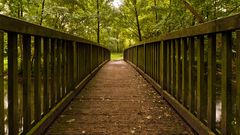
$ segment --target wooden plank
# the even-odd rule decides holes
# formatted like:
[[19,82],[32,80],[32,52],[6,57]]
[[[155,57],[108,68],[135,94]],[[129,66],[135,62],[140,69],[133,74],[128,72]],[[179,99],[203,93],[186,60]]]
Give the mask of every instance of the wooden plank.
[[146,73],[146,69],[147,63],[146,62],[147,58],[146,53],[146,45],[144,43],[144,73]]
[[163,90],[167,90],[167,84],[166,86],[167,82],[167,46],[166,41],[163,41],[162,46],[162,51],[163,55],[162,60],[163,60],[162,63],[163,68],[162,73],[163,73],[162,76],[163,84],[162,82],[163,86],[162,84]]
[[189,52],[188,50],[189,54],[187,55],[189,55],[188,76],[188,81],[189,81],[188,83],[189,87],[188,85],[189,91],[189,98],[188,102],[189,110],[193,113],[195,112],[194,107],[195,109],[195,100],[196,96],[195,98],[194,82],[194,78],[193,71],[194,67],[193,67],[194,65],[195,57],[194,53],[195,54],[194,50],[195,50],[194,44],[195,40],[194,42],[194,37],[190,37],[189,40]]
[[169,41],[171,42],[171,95],[175,95],[175,90],[176,86],[175,83],[176,81],[175,78],[176,80],[175,75],[176,75],[175,72],[175,65],[176,67],[175,63],[176,65],[175,60],[175,41],[173,40]]
[[35,36],[34,39],[34,49],[35,53],[34,51],[35,56],[34,71],[34,101],[34,113],[35,123],[39,121],[41,118],[41,100],[40,95],[41,97],[41,76],[40,78],[41,74],[41,37],[39,37]]
[[62,44],[62,65],[63,63],[62,68],[62,81],[63,95],[64,97],[67,93],[66,88],[67,83],[66,85],[66,75],[67,77],[66,68],[67,64],[66,61],[67,63],[66,58],[67,56],[66,55],[67,45],[65,40]]
[[158,41],[157,48],[157,55],[158,59],[157,62],[157,70],[158,72],[157,71],[158,84],[160,84],[160,61],[161,63],[160,54],[160,44]]
[[9,134],[12,135],[17,135],[19,132],[19,113],[16,114],[16,112],[19,112],[18,101],[18,58],[17,33],[13,33],[9,32],[8,35],[8,122]]
[[183,38],[181,39],[182,41],[181,48],[182,64],[182,86],[181,101],[186,108],[188,96],[188,78],[187,74],[188,76],[187,71],[188,73],[187,66],[187,38]]
[[208,102],[207,115],[208,127],[214,131],[215,131],[216,119],[216,89],[215,85],[216,81],[216,34],[211,34],[209,35],[208,36],[208,95]]
[[231,125],[233,118],[232,119],[233,114],[232,111],[232,99],[231,99],[233,95],[232,96],[231,78],[232,80],[231,73],[231,69],[232,62],[231,58],[232,44],[232,33],[230,32],[225,32],[223,33],[222,34],[222,78],[221,93],[222,109],[221,128],[221,133],[224,134],[231,134],[231,129],[232,131]]
[[61,40],[57,40],[57,46],[56,55],[57,59],[55,60],[57,60],[56,65],[56,81],[55,79],[56,83],[56,99],[58,103],[60,100],[60,95],[62,95],[61,89],[60,84],[61,86],[61,74],[62,76],[61,67],[61,54],[60,49],[61,51],[60,47],[61,49],[62,42]]
[[[71,47],[72,47],[70,43],[67,41],[67,67],[66,72],[67,76],[66,80],[67,84],[67,92],[69,92],[71,87],[71,80],[70,80],[72,75],[71,74],[72,69],[71,68],[72,61],[71,56],[72,52],[70,51],[72,50]],[[87,57],[88,53],[86,51],[86,64],[85,62],[86,71],[85,71],[87,75],[88,73],[88,69],[87,71],[88,67],[87,61],[88,63]]]
[[237,56],[236,65],[237,69],[236,73],[237,77],[237,81],[236,79],[237,82],[236,85],[237,83],[236,98],[236,114],[237,128],[236,127],[237,131],[236,132],[240,134],[240,30],[238,30],[237,32],[236,30],[237,38],[236,38]]
[[[73,84],[77,83],[76,82],[77,76],[77,53],[76,42],[73,42],[73,55],[72,53],[73,57],[72,61],[73,59]],[[92,66],[88,67],[91,68],[91,67]],[[90,56],[90,53],[89,54]]]
[[167,64],[166,62],[167,66],[167,70],[166,68],[167,72],[167,91],[170,92],[170,88],[172,87],[170,87],[171,83],[170,80],[171,82],[171,72],[170,68],[171,70],[170,66],[171,68],[170,58],[171,54],[169,41],[167,41]]
[[55,77],[56,71],[56,39],[51,39],[51,107],[52,109],[55,105],[56,101],[56,93],[55,95],[56,85],[55,81],[56,75]]
[[30,115],[31,113],[31,104],[30,98],[31,88],[30,84],[31,86],[31,36],[29,35],[23,35],[23,120],[24,118],[23,126],[23,133],[25,133],[30,129],[31,121]]
[[175,48],[176,52],[176,92],[175,97],[178,101],[180,98],[180,93],[182,88],[182,84],[181,71],[182,67],[181,66],[181,46],[180,39],[176,39],[176,50]]
[[43,55],[44,63],[44,68],[43,66],[44,70],[43,68],[44,72],[43,70],[44,74],[43,72],[44,83],[43,81],[44,85],[43,96],[44,98],[43,105],[44,103],[43,107],[43,111],[45,115],[49,110],[49,92],[50,84],[49,82],[50,78],[50,74],[49,69],[50,71],[50,63],[49,65],[50,60],[49,62],[50,55],[49,50],[50,52],[50,44],[49,40],[50,42],[49,38],[44,38],[44,57]]
[[205,103],[204,105],[207,96],[203,94],[205,94],[204,85],[203,87],[204,83],[204,37],[202,36],[198,36],[197,41],[197,53],[196,51],[197,55],[197,117],[201,120],[203,120],[203,112],[206,112],[206,110],[203,110]]
[[4,135],[5,134],[4,131],[4,119],[5,115],[4,112],[4,82],[3,77],[4,79],[4,72],[3,74],[4,70],[4,32],[2,31],[0,31],[0,134]]

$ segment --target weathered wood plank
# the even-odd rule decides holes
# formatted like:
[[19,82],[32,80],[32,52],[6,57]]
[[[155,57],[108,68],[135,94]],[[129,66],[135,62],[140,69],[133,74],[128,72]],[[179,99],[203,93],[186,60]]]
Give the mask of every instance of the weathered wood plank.
[[62,87],[63,95],[64,97],[67,93],[66,88],[67,83],[66,85],[66,79],[67,77],[66,78],[67,74],[66,70],[67,62],[66,64],[67,61],[66,56],[67,58],[66,54],[67,50],[67,45],[65,40],[62,44]]
[[9,134],[11,135],[15,135],[19,133],[19,118],[18,114],[14,114],[19,111],[18,102],[18,71],[18,56],[17,35],[18,37],[17,33],[15,33],[9,32],[8,35],[8,122]]
[[[72,53],[73,57],[72,59],[73,61],[73,83],[74,85],[77,81],[77,51],[76,42],[73,42],[73,55]],[[89,68],[91,71],[90,67],[91,69],[91,64],[90,66]],[[91,55],[91,53],[88,54]],[[90,62],[91,63],[91,59]]]
[[197,100],[197,117],[200,119],[202,119],[202,112],[207,110],[202,110],[204,104],[202,103],[205,102],[201,99],[204,99],[202,98],[207,96],[205,95],[203,95],[204,88],[203,84],[204,86],[204,37],[202,36],[198,36],[197,39],[197,53],[196,51],[197,55],[197,98],[196,96]]
[[31,86],[31,36],[29,35],[23,35],[23,120],[24,118],[23,127],[23,133],[25,133],[30,129],[31,121],[30,115],[31,113],[30,94],[31,88],[30,84]]
[[181,100],[183,105],[187,106],[188,92],[188,78],[187,74],[188,76],[187,71],[188,73],[187,66],[187,38],[182,38],[181,41],[182,42],[181,47],[182,64],[182,89]]
[[208,36],[208,95],[208,102],[207,115],[208,127],[214,131],[215,130],[216,118],[216,89],[215,85],[216,81],[216,34],[211,34],[209,35]]
[[171,54],[170,58],[171,64],[170,71],[171,69],[171,84],[170,89],[171,87],[170,93],[171,95],[175,95],[173,94],[174,92],[173,93],[174,90],[174,86],[175,88],[174,83],[174,65],[175,67],[174,62],[175,62],[174,59],[175,55],[174,57],[175,53],[173,47],[174,49],[174,45],[172,39],[170,42],[169,40],[170,44],[170,48]]
[[166,41],[162,41],[162,55],[163,53],[162,62],[162,67],[163,65],[162,72],[162,84],[163,90],[167,90],[167,84],[166,86],[167,82],[167,46]]
[[236,73],[237,77],[237,83],[236,98],[236,114],[237,128],[236,127],[237,131],[236,131],[239,135],[240,133],[240,30],[236,31],[237,36],[236,40],[237,54],[237,58],[236,62],[237,72],[236,71],[237,75]]
[[56,39],[51,39],[51,107],[52,109],[55,105],[56,99],[56,93],[55,95],[56,88],[55,77],[56,79],[55,73],[56,75]]
[[3,71],[4,73],[4,57],[3,52],[4,54],[3,50],[4,52],[4,32],[2,31],[0,31],[0,134],[3,134],[1,135],[5,134],[4,131],[4,115],[5,117],[4,112],[4,83],[3,81],[4,75]]
[[193,113],[195,112],[194,107],[195,109],[195,97],[194,82],[193,67],[195,59],[194,51],[195,49],[194,44],[195,40],[194,42],[194,37],[190,37],[189,40],[189,60],[188,75],[189,83],[188,81],[189,87],[188,85],[189,91],[189,98],[188,103],[189,101],[188,105],[189,103],[189,110]]
[[56,65],[56,98],[57,102],[59,102],[62,94],[61,90],[61,86],[59,85],[63,84],[61,82],[61,74],[62,76],[61,67],[61,54],[60,50],[62,49],[60,49],[62,45],[62,41],[61,40],[57,40],[57,44],[56,57],[56,61],[57,59],[56,63],[57,67]]
[[181,48],[180,39],[176,39],[175,41],[176,43],[176,47],[175,45],[176,49],[175,48],[176,52],[176,90],[175,97],[178,101],[180,98],[180,93],[182,88],[182,84],[181,71],[182,71],[181,68],[182,70],[181,63]]
[[44,70],[43,68],[44,72],[43,70],[44,74],[43,72],[44,83],[43,81],[44,85],[43,94],[44,99],[43,104],[44,104],[43,107],[43,111],[45,115],[49,110],[49,98],[50,82],[49,84],[50,78],[50,71],[49,73],[50,67],[50,62],[49,64],[50,60],[49,61],[50,57],[50,42],[49,38],[44,38],[44,57],[43,55],[44,63],[44,68],[43,66]]
[[231,69],[232,64],[231,60],[232,42],[232,33],[230,32],[226,32],[222,33],[222,78],[221,93],[222,109],[221,128],[221,133],[227,135],[227,134],[231,134],[231,128],[232,130],[231,124],[233,119],[232,106],[232,101],[231,97],[233,96],[232,93],[231,78],[232,80],[231,71],[232,67]]
[[167,66],[167,70],[166,68],[167,72],[167,91],[170,92],[170,87],[171,89],[170,85],[171,87],[171,69],[170,71],[171,67],[170,58],[171,54],[169,41],[167,41],[167,64],[166,62]]
[[34,78],[35,76],[34,81],[34,108],[35,106],[34,113],[35,123],[39,121],[41,118],[41,97],[40,99],[41,93],[41,44],[42,40],[41,37],[35,36],[34,39],[34,49],[35,53],[34,51],[35,56],[34,71]]

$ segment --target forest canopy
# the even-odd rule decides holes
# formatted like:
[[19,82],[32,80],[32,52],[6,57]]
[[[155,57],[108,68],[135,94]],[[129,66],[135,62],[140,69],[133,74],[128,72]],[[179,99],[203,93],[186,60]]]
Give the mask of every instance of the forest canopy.
[[136,43],[136,42],[151,38],[173,31],[195,25],[222,17],[223,17],[238,13],[240,10],[240,0],[164,0],[0,0],[0,14],[1,14],[20,19],[33,23],[85,38],[99,43],[115,52],[120,52],[125,48]]

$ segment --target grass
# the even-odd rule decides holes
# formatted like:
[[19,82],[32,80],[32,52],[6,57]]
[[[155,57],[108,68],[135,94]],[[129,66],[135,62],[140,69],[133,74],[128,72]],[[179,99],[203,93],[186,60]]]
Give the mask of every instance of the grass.
[[111,53],[111,60],[122,60],[123,58],[123,53]]

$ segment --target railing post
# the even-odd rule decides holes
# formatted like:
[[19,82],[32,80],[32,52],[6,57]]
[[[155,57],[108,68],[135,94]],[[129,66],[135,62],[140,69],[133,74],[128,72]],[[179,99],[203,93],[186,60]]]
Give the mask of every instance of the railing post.
[[181,61],[181,46],[180,39],[175,39],[176,45],[176,50],[175,48],[176,52],[176,88],[175,97],[178,101],[180,98],[180,94],[178,93],[180,93],[182,88],[182,84],[181,71],[182,71],[181,68],[182,70]]
[[222,35],[222,75],[221,95],[222,105],[222,111],[221,128],[222,134],[231,134],[232,128],[233,113],[232,112],[232,94],[231,79],[232,79],[231,75],[232,63],[231,57],[232,45],[232,33],[230,32],[224,32]]
[[144,42],[144,73],[146,73],[146,44]]
[[204,90],[204,81],[203,83],[204,79],[204,37],[202,36],[198,36],[197,39],[197,53],[196,51],[197,57],[197,117],[201,120],[205,119],[203,117],[203,115],[204,111],[207,111],[205,110],[203,110],[204,106],[204,97],[206,97]]
[[30,128],[31,121],[30,118],[31,107],[30,100],[30,94],[31,86],[30,88],[31,80],[31,46],[31,39],[30,35],[23,35],[23,106],[24,104],[23,109],[24,110],[23,117],[24,120],[23,125],[23,133],[26,133]]
[[[64,73],[61,69],[62,65],[61,64],[61,55],[60,57],[61,53],[60,55],[62,48],[63,50],[62,45],[63,42],[65,42],[61,40],[57,40],[57,49],[56,54],[57,60],[57,64],[56,68],[57,66],[56,77],[56,91],[57,103],[60,99],[60,97],[62,97],[64,95],[63,92],[64,94],[63,90],[64,92],[63,88],[64,86],[62,82],[61,84],[61,78],[65,75],[62,73]],[[61,93],[60,90],[60,84],[62,86]]]
[[4,135],[5,134],[4,131],[4,115],[5,117],[4,112],[4,79],[3,81],[4,73],[3,75],[4,69],[4,57],[3,53],[4,49],[4,32],[2,31],[0,31],[0,134]]
[[55,75],[56,69],[56,60],[55,62],[56,54],[56,47],[55,49],[56,45],[56,39],[51,39],[51,93],[50,91],[51,95],[51,108],[53,108],[55,104],[55,91],[56,87],[55,80],[56,76],[55,78],[56,73]]
[[93,45],[91,43],[90,48],[90,63],[91,67],[90,65],[91,68],[91,72],[93,69]]
[[49,68],[49,46],[50,48],[49,44],[50,46],[49,42],[49,38],[44,38],[44,74],[43,72],[44,78],[44,99],[43,103],[44,101],[43,111],[45,115],[49,110],[49,81],[50,76],[49,73],[50,75]]
[[240,134],[240,30],[237,30],[236,32],[237,36],[236,41],[237,39],[236,44],[237,42],[236,46],[237,50],[236,48],[237,52],[236,50],[237,54],[236,65],[237,73],[236,71],[237,80],[236,85],[237,83],[236,98],[236,117],[237,125],[235,126],[238,126],[234,129],[236,129],[236,133]]
[[33,53],[35,53],[35,57],[34,72],[35,79],[34,80],[34,104],[35,110],[34,108],[35,123],[36,123],[40,120],[41,116],[41,102],[40,95],[41,87],[40,80],[41,82],[40,77],[41,59],[41,37],[37,37],[37,35],[34,39],[35,45],[35,49],[34,47],[35,52]]
[[76,84],[77,82],[77,57],[76,53],[77,49],[76,51],[77,47],[76,49],[76,43],[77,42],[73,41],[73,51],[72,49],[73,53],[72,56],[73,54],[73,59],[72,57],[73,61],[73,77],[74,81],[73,84]]
[[215,84],[214,84],[216,80],[216,34],[211,34],[209,35],[208,36],[208,109],[207,113],[208,127],[214,131],[215,130],[216,118],[216,91]]
[[183,104],[183,105],[187,106],[188,92],[188,88],[187,84],[188,80],[187,71],[187,38],[183,38],[181,39],[182,41],[181,47],[182,65],[182,93],[181,100]]
[[163,72],[162,76],[163,86],[162,84],[162,89],[165,90],[167,89],[166,85],[167,81],[167,46],[166,41],[162,41],[162,55],[163,53],[162,62],[163,69],[162,74]]
[[195,59],[194,50],[195,46],[194,48],[195,43],[194,45],[195,42],[194,39],[195,41],[194,37],[190,37],[189,40],[189,59],[188,74],[189,72],[188,76],[189,82],[188,81],[189,85],[188,87],[189,91],[189,101],[188,99],[189,103],[188,102],[189,106],[189,110],[193,113],[195,112],[195,95],[194,82],[194,78],[193,71],[194,67],[193,67]]
[[17,37],[17,33],[13,33],[9,32],[8,35],[8,124],[9,134],[12,135],[17,135],[19,132],[19,118],[18,113],[15,112],[19,112],[18,107],[18,72],[17,74],[18,68],[18,54]]

